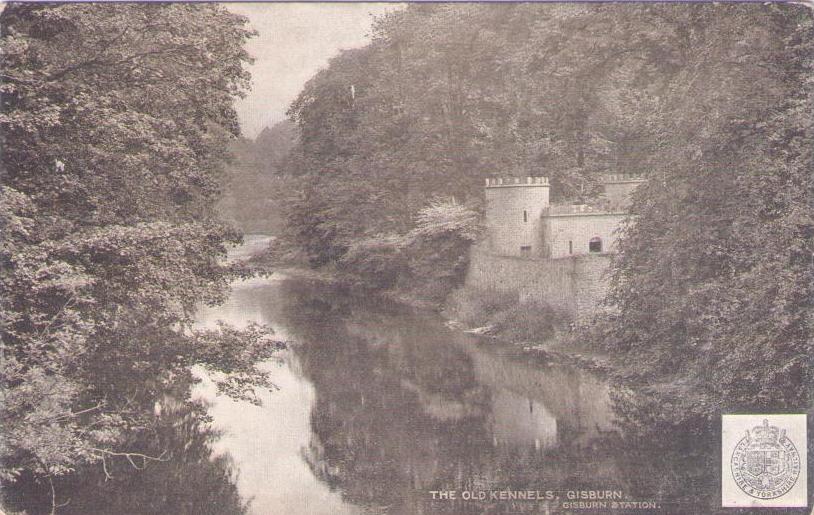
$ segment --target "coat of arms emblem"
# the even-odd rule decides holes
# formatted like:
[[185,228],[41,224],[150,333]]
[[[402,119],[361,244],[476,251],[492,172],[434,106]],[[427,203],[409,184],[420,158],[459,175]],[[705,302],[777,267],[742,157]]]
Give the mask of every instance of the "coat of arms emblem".
[[792,441],[786,435],[786,431],[771,425],[764,418],[762,426],[756,426],[743,437],[736,446],[731,459],[731,468],[734,479],[739,488],[749,496],[760,499],[773,499],[783,495],[792,489],[800,474],[800,456]]

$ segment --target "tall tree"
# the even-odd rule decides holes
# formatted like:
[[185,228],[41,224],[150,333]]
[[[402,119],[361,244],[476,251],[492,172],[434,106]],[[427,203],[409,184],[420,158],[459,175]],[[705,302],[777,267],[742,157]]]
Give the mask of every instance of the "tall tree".
[[281,230],[284,216],[280,211],[282,200],[281,196],[289,189],[287,182],[290,178],[284,171],[286,161],[298,138],[296,127],[291,121],[285,120],[263,130],[256,139],[238,138],[230,146],[232,158],[227,166],[226,173],[227,177],[224,197],[219,205],[219,210],[227,219],[231,220],[245,232],[256,232],[275,234]]
[[223,264],[226,243],[240,240],[238,233],[216,220],[213,207],[218,197],[227,142],[240,131],[232,101],[248,87],[244,41],[252,35],[243,19],[214,4],[30,5],[7,4],[0,17],[4,60],[2,72],[2,222],[4,227],[0,259],[2,361],[0,365],[2,438],[0,454],[5,479],[26,468],[49,477],[69,471],[80,461],[97,462],[114,457],[120,437],[130,430],[151,425],[148,407],[114,388],[116,377],[140,377],[147,370],[155,383],[169,382],[192,363],[209,363],[237,373],[238,382],[253,372],[249,361],[269,348],[260,328],[243,340],[227,331],[220,336],[190,331],[191,316],[199,302],[218,302],[238,270]]
[[[812,307],[814,300],[814,157],[810,148],[814,117],[811,11],[801,6],[770,6],[754,9],[737,8],[728,26],[735,39],[729,46],[721,44],[721,33],[701,32],[702,22],[683,25],[682,38],[682,88],[671,88],[672,102],[693,98],[688,111],[672,119],[667,128],[688,143],[663,154],[670,165],[639,191],[633,207],[635,215],[624,233],[614,271],[610,302],[615,308],[597,327],[596,338],[613,350],[624,378],[652,400],[650,416],[661,413],[669,424],[675,412],[708,416],[728,411],[794,409],[804,411],[810,407],[814,342]],[[705,42],[699,47],[691,43],[695,38]]]

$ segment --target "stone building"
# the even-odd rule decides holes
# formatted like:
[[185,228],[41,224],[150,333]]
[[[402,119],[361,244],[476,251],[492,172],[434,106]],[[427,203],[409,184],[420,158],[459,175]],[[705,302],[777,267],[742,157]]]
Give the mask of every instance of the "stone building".
[[486,180],[486,220],[488,247],[495,254],[507,256],[557,258],[588,254],[613,252],[616,241],[616,230],[626,216],[630,193],[644,180],[641,176],[621,174],[607,174],[603,179],[603,196],[590,204],[573,204],[551,205],[549,199],[549,182],[546,177],[500,178]]
[[535,302],[544,303],[578,318],[591,313],[607,289],[606,271],[610,263],[610,255],[616,251],[618,229],[627,215],[631,193],[645,180],[641,176],[625,174],[606,174],[603,178],[603,194],[589,204],[550,204],[550,185],[547,177],[505,178],[487,178],[485,190],[486,210],[486,238],[472,249],[467,286],[518,294],[518,302]]

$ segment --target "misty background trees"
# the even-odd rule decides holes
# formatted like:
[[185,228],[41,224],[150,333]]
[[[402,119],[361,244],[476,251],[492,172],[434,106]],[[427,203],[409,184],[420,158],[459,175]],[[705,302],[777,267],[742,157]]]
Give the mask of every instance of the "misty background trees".
[[283,209],[285,198],[292,188],[284,169],[287,157],[296,143],[298,136],[297,127],[291,122],[287,120],[263,129],[253,141],[241,136],[229,144],[231,159],[226,171],[224,194],[218,205],[218,210],[224,219],[232,223],[248,233],[264,233],[271,234],[280,233],[284,226],[285,215]]

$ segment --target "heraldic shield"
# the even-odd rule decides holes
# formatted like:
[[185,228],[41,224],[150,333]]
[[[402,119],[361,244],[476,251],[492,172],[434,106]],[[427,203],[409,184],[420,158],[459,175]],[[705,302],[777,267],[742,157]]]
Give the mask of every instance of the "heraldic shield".
[[788,482],[796,452],[793,446],[785,437],[785,432],[776,427],[768,425],[768,421],[764,420],[763,425],[754,427],[741,442],[738,446],[741,458],[740,467],[741,479],[745,484],[756,490],[774,490]]
[[758,450],[750,450],[746,452],[745,463],[747,473],[754,476],[759,476],[764,473],[773,476],[784,474],[787,469],[785,452],[781,449],[760,449]]
[[722,507],[799,507],[808,505],[806,459],[807,455],[806,424],[807,415],[803,414],[734,414],[722,416]]

